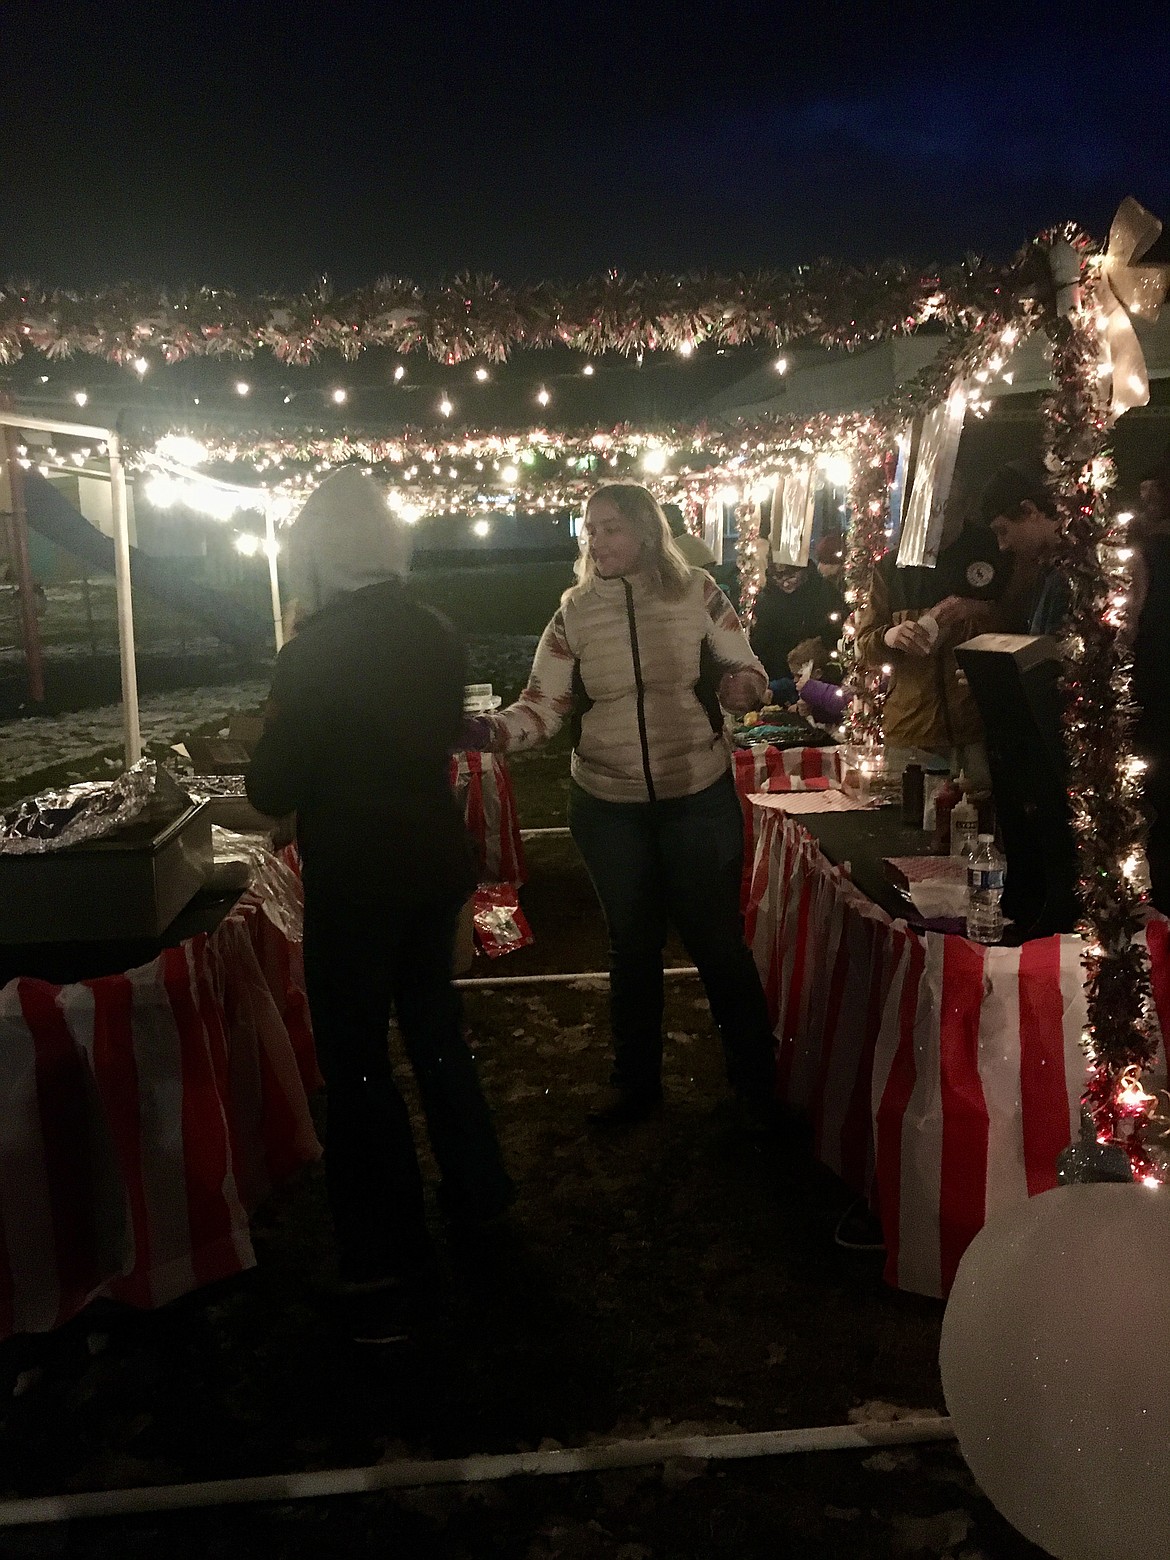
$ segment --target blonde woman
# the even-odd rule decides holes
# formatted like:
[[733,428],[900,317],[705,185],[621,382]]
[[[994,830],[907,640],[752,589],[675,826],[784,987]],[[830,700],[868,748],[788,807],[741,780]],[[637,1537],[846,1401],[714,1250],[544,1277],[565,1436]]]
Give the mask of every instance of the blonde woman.
[[720,707],[739,712],[758,705],[767,681],[730,603],[706,573],[690,568],[676,548],[661,508],[645,487],[615,482],[599,488],[587,504],[577,578],[540,640],[528,685],[515,704],[479,724],[479,744],[514,753],[544,743],[571,719],[574,733],[569,806],[570,831],[586,863],[605,916],[610,942],[611,1021],[614,1050],[613,1089],[591,1114],[594,1120],[621,1125],[654,1114],[661,1101],[663,987],[662,956],[668,925],[673,922],[698,968],[722,1039],[730,1082],[754,1120],[766,1118],[774,1089],[773,1040],[757,972],[742,937],[739,907],[743,831]]

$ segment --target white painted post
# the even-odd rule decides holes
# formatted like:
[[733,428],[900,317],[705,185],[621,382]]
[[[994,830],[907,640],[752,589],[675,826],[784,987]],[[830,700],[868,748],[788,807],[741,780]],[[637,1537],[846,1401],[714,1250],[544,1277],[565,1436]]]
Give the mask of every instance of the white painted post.
[[278,574],[276,537],[271,494],[266,494],[264,508],[265,528],[275,643],[278,654],[282,648],[284,640],[283,627],[283,617]]
[[125,474],[121,458],[120,439],[116,432],[111,432],[108,439],[114,537],[116,589],[123,714],[125,763],[128,769],[142,757],[132,608],[127,493]]

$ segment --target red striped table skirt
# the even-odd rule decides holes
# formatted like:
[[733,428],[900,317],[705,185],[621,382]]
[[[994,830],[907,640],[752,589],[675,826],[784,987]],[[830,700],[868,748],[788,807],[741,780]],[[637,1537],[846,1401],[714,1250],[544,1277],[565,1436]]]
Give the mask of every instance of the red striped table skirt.
[[0,1336],[59,1327],[99,1294],[150,1308],[255,1264],[246,1216],[272,1186],[321,1153],[309,1112],[308,1094],[320,1084],[304,992],[300,945],[265,910],[262,896],[250,890],[214,932],[196,936],[137,970],[63,987],[28,978],[11,981],[0,995]]
[[842,780],[841,749],[837,747],[813,747],[794,749],[779,749],[766,744],[758,744],[748,748],[733,748],[733,774],[744,817],[744,860],[740,907],[746,910],[756,849],[756,813],[749,799],[754,793],[767,792],[776,793],[839,788]]
[[[819,1157],[857,1191],[869,1195],[881,1220],[887,1248],[886,1280],[898,1288],[945,1297],[962,1254],[990,1213],[1056,1185],[1056,1158],[1077,1130],[1086,1063],[1079,1041],[1086,1014],[1078,937],[1039,938],[1018,948],[984,947],[954,935],[915,933],[867,899],[794,820],[773,808],[759,807],[757,848],[745,927],[776,1025],[778,1094],[810,1112]],[[1170,1024],[1170,923],[1155,920],[1147,930],[1155,999],[1164,1034]]]
[[463,807],[465,822],[476,852],[477,882],[508,882],[518,889],[526,880],[526,869],[518,815],[510,775],[503,759],[494,754],[475,751],[459,751],[452,755],[450,763],[451,783]]

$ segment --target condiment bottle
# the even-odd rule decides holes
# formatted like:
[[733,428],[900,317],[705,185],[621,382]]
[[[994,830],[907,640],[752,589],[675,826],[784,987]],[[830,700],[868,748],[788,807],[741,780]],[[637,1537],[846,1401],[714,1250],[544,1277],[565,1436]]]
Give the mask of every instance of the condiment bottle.
[[979,811],[969,797],[969,784],[961,771],[957,783],[962,794],[959,801],[954,804],[950,817],[950,854],[960,858],[968,848],[977,842],[979,830]]
[[935,796],[935,822],[931,845],[932,851],[937,854],[949,854],[950,842],[951,812],[962,797],[962,793],[954,779],[948,775]]
[[924,808],[924,772],[921,764],[912,761],[905,766],[902,776],[902,820],[904,824],[916,827],[921,827]]

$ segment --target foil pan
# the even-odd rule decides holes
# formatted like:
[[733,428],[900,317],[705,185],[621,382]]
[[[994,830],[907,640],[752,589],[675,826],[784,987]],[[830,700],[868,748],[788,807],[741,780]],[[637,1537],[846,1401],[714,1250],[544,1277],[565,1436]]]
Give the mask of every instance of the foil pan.
[[255,836],[212,825],[214,858],[218,869],[230,861],[244,863],[248,870],[248,886],[258,899],[261,910],[289,941],[300,942],[303,937],[303,892],[299,878],[280,857],[258,842]]
[[153,760],[143,759],[112,781],[82,782],[60,790],[43,792],[0,814],[0,855],[47,853],[111,837],[132,824],[149,821],[163,823],[181,815],[192,804],[189,795]]

